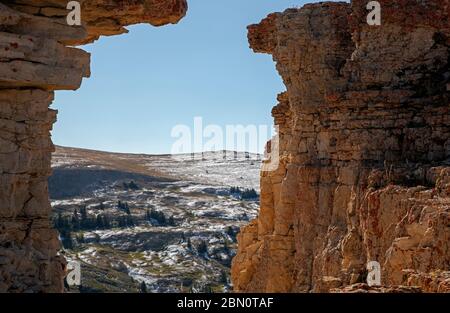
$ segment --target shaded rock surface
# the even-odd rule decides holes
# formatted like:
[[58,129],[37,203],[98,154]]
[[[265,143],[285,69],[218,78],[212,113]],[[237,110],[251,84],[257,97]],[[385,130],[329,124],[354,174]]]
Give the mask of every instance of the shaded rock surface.
[[90,54],[70,46],[92,42],[101,35],[113,35],[126,32],[124,26],[140,22],[145,22],[157,26],[169,23],[175,23],[185,15],[187,8],[186,0],[144,0],[82,1],[82,26],[67,26],[66,18],[69,11],[65,10],[68,1],[56,0],[15,0],[0,2],[0,292],[58,292],[63,290],[62,280],[65,270],[65,260],[56,254],[60,247],[57,234],[50,225],[51,208],[48,197],[47,179],[51,171],[50,165],[51,153],[54,149],[50,137],[50,131],[56,118],[56,111],[49,109],[55,90],[74,90],[80,87],[82,78],[90,75]]
[[450,236],[450,71],[449,67],[450,45],[449,0],[433,0],[418,1],[398,0],[382,0],[382,26],[369,26],[366,22],[366,1],[355,0],[350,3],[330,3],[308,4],[302,8],[271,14],[259,24],[249,26],[249,42],[255,52],[271,54],[288,90],[278,96],[278,105],[271,111],[279,128],[280,164],[277,170],[261,173],[261,205],[259,217],[242,230],[239,236],[239,251],[233,261],[232,274],[235,290],[247,292],[326,292],[331,290],[354,291],[362,288],[349,286],[366,281],[366,263],[377,260],[382,266],[382,287],[378,291],[389,292],[402,285],[403,291],[414,291],[416,287],[427,292],[448,292],[450,264],[449,240]]

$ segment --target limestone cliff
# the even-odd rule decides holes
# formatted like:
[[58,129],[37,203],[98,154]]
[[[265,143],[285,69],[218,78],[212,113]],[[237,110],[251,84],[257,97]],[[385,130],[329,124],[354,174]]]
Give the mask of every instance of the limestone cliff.
[[319,3],[270,15],[259,24],[249,26],[249,42],[255,51],[272,55],[287,88],[278,98],[279,103],[272,113],[279,128],[280,164],[278,170],[261,174],[261,207],[259,217],[240,232],[239,251],[233,262],[232,275],[236,291],[269,292],[302,292],[351,291],[357,289],[367,276],[366,265],[368,261],[378,261],[382,267],[382,291],[390,291],[398,285],[419,287],[423,291],[450,292],[450,71],[449,67],[450,43],[449,0],[381,0],[382,22],[380,26],[369,26],[366,21],[368,1],[354,0],[350,3]]
[[149,23],[157,26],[169,23],[175,23],[184,16],[187,10],[186,0],[82,0],[82,26],[67,26],[66,19],[68,12],[65,8],[68,1],[58,0],[13,0],[0,2],[0,292],[59,292],[63,290],[62,280],[65,269],[65,260],[57,254],[60,246],[56,231],[50,225],[51,207],[48,198],[47,179],[50,173],[50,157],[54,148],[50,138],[50,131],[56,118],[56,111],[49,109],[55,90],[79,88],[83,77],[89,77],[89,53],[68,46],[91,42],[101,35],[112,35],[126,32],[124,26],[141,22]]
[[[271,53],[287,87],[273,111],[276,124],[280,127],[280,150],[281,164],[277,171],[261,173],[261,215],[240,233],[239,252],[234,261],[233,279],[236,291],[354,291],[366,277],[366,261],[379,261],[382,266],[382,292],[399,285],[416,286],[425,291],[450,291],[449,213],[450,203],[450,166],[449,59],[450,33],[448,0],[382,0],[382,26],[369,26],[366,22],[366,1],[355,0],[350,3],[320,3],[271,15],[259,24],[249,27],[249,41],[255,52]],[[82,27],[70,27],[65,22],[67,0],[6,0],[0,2],[0,292],[61,292],[65,261],[57,253],[60,246],[56,232],[51,228],[47,184],[53,147],[49,134],[57,113],[49,108],[55,90],[79,88],[82,78],[89,76],[89,54],[70,46],[92,42],[100,36],[125,33],[125,25],[143,22],[157,26],[176,22],[186,14],[186,0],[82,0]]]

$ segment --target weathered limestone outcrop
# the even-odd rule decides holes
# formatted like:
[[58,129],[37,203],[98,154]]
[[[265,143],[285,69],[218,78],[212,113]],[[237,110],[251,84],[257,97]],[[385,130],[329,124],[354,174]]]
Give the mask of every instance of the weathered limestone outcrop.
[[63,278],[65,270],[65,260],[57,254],[60,246],[56,231],[50,225],[51,208],[48,197],[47,179],[51,172],[50,163],[51,154],[54,148],[50,138],[50,131],[56,118],[56,111],[49,109],[55,90],[69,89],[74,90],[80,87],[82,78],[90,75],[89,63],[90,59],[89,53],[68,46],[91,42],[102,35],[113,35],[126,32],[124,26],[141,22],[149,23],[156,26],[178,22],[187,12],[186,0],[108,0],[82,1],[82,26],[68,26],[66,22],[67,10],[65,10],[68,1],[58,0],[14,0],[0,2],[0,292],[59,292],[63,290]]
[[[366,1],[355,0],[350,3],[321,3],[270,15],[258,25],[249,27],[249,39],[254,51],[272,54],[288,90],[279,96],[273,115],[280,130],[280,167],[275,171],[262,173],[261,215],[239,234],[239,252],[233,263],[233,279],[236,291],[325,291],[342,292],[431,291],[446,292],[450,290],[449,222],[450,218],[450,82],[449,59],[450,33],[448,0],[382,0],[382,26],[369,26],[366,22]],[[0,2],[0,292],[61,292],[66,261],[57,253],[60,246],[56,232],[51,228],[47,184],[53,147],[49,134],[57,113],[49,108],[55,90],[79,88],[83,77],[89,77],[89,54],[70,46],[92,42],[100,36],[125,33],[125,25],[143,22],[157,26],[176,22],[186,14],[186,0],[82,0],[82,27],[73,27],[66,24],[66,0],[6,0]],[[368,261],[381,262],[383,287],[370,289],[360,284],[366,276],[365,266]]]
[[261,210],[258,218],[240,232],[239,251],[233,262],[232,277],[236,291],[255,292],[354,292],[371,290],[357,284],[365,282],[367,261],[378,261],[382,267],[382,286],[373,292],[401,291],[450,292],[450,274],[450,29],[448,0],[382,0],[382,26],[369,26],[366,21],[368,1],[354,0],[350,3],[319,3],[270,15],[259,24],[249,26],[249,42],[256,52],[272,54],[288,91],[278,96],[279,103],[272,112],[280,134],[279,142],[281,163],[277,171],[261,173]]

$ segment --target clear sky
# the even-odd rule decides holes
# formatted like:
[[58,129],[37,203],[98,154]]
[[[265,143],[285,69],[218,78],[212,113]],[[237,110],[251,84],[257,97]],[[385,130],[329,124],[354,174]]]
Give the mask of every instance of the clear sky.
[[258,22],[268,14],[313,1],[277,0],[189,0],[189,10],[187,16],[178,24],[156,28],[148,25],[137,25],[129,27],[130,33],[122,36],[104,37],[94,44],[82,48],[92,53],[92,77],[84,80],[81,88],[74,92],[58,91],[52,107],[59,110],[58,120],[52,133],[54,144],[118,152],[168,154],[176,139],[170,136],[174,125],[184,124],[192,127],[194,117],[203,117],[203,124],[216,124],[222,127],[229,124],[256,125],[272,125],[271,109],[276,103],[276,95],[285,89],[270,55],[254,54],[248,47],[246,26]]

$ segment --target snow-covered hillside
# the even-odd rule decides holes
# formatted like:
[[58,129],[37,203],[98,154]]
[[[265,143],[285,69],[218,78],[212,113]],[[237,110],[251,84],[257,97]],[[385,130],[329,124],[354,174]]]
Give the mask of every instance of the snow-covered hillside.
[[229,269],[236,245],[236,235],[240,228],[257,215],[259,204],[254,192],[259,190],[259,175],[260,165],[259,156],[234,152],[171,156],[120,154],[70,148],[58,147],[53,156],[53,175],[49,181],[55,225],[60,231],[62,240],[66,248],[64,252],[69,259],[79,260],[82,264],[82,292],[134,292],[140,290],[144,282],[148,292],[202,291],[226,291],[230,290]]

